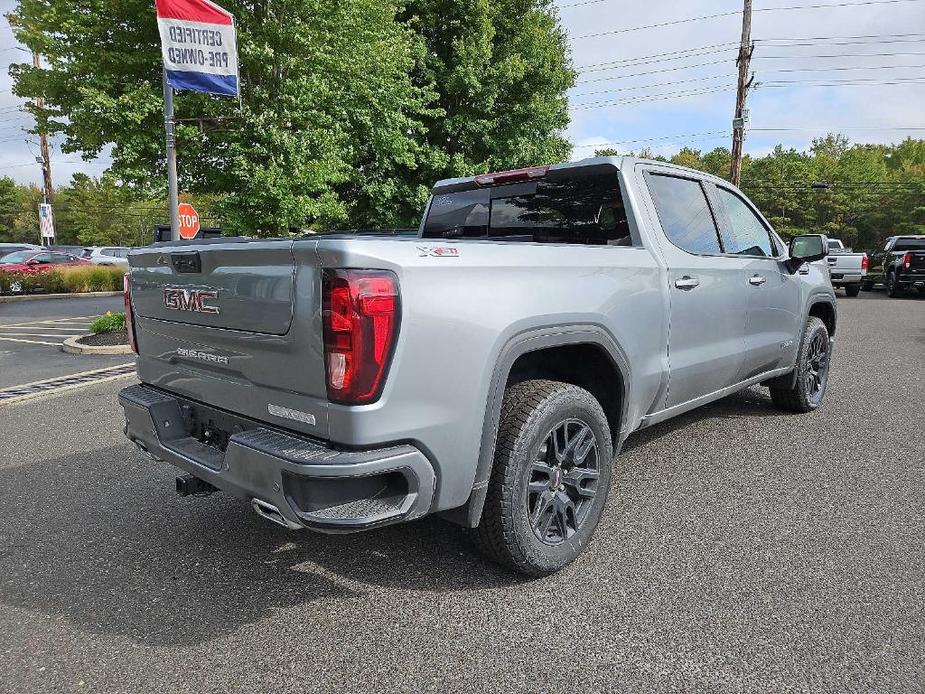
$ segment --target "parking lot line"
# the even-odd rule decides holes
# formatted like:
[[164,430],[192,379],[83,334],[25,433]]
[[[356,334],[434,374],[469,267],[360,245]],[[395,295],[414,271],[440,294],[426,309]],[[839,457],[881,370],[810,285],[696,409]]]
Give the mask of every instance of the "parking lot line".
[[[47,326],[43,325],[38,325],[34,326],[0,326],[0,331],[13,330],[21,331],[19,330],[31,331],[38,330],[61,331],[68,331],[72,332],[81,329],[82,326],[77,325],[68,327]],[[88,326],[90,324],[84,324]]]
[[0,327],[6,328],[21,327],[26,327],[40,325],[71,322],[82,321],[84,322],[91,321],[99,317],[99,316],[94,315],[92,316],[70,317],[66,318],[52,319],[22,323],[8,324],[0,324]]
[[0,336],[0,340],[22,343],[39,344],[43,345],[56,346],[60,346],[61,342],[52,342],[33,340],[29,340],[21,339],[10,337],[4,337]]
[[35,333],[10,333],[2,332],[0,334],[0,338],[29,337],[65,338],[84,334],[83,332],[79,332],[68,334],[59,333],[57,334]]

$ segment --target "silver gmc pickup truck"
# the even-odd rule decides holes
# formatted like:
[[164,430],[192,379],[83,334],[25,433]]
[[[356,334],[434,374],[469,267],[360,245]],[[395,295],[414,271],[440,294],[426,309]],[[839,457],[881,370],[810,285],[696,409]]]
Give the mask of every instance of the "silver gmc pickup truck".
[[439,514],[471,529],[476,542],[491,558],[528,575],[546,575],[568,564],[588,544],[605,506],[616,454],[631,433],[755,384],[767,386],[776,407],[808,413],[823,401],[836,325],[836,301],[824,264],[826,238],[816,235],[796,237],[787,248],[758,211],[738,190],[718,178],[668,164],[627,158],[598,159],[441,181],[434,187],[418,233],[410,238],[336,233],[278,240],[225,239],[161,244],[131,252],[125,303],[141,382],[120,392],[126,435],[150,456],[182,469],[176,488],[182,495],[223,490],[245,499],[259,515],[287,527],[342,533]]

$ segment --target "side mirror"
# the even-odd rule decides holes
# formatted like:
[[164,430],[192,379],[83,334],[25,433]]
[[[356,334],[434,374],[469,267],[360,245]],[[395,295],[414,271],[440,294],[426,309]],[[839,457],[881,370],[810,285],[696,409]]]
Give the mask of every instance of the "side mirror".
[[805,263],[811,263],[825,258],[828,254],[828,240],[824,235],[818,234],[812,234],[793,237],[790,242],[789,247],[789,254],[788,267],[791,273],[794,272]]

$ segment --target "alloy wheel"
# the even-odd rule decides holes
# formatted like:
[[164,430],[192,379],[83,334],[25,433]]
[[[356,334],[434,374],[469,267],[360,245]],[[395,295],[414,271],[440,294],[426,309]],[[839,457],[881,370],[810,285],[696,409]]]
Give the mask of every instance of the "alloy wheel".
[[807,356],[807,362],[804,374],[804,387],[807,398],[814,402],[821,397],[827,378],[829,359],[829,345],[825,333],[817,332],[812,338]]
[[574,535],[586,520],[597,492],[597,483],[600,476],[598,446],[594,431],[585,423],[576,419],[569,419],[555,426],[547,435],[540,447],[536,458],[528,468],[527,505],[529,523],[536,537],[545,544],[554,545],[560,544]]

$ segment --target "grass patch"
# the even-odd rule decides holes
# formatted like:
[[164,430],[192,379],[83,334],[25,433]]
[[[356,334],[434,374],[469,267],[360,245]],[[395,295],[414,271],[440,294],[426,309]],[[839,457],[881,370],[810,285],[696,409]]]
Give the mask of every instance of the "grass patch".
[[122,289],[125,270],[117,267],[88,265],[89,266],[53,269],[35,273],[15,273],[0,271],[0,294],[72,293],[118,291]]
[[95,334],[118,332],[122,332],[126,331],[126,317],[124,312],[114,313],[110,311],[105,314],[95,319],[90,326],[90,331]]

